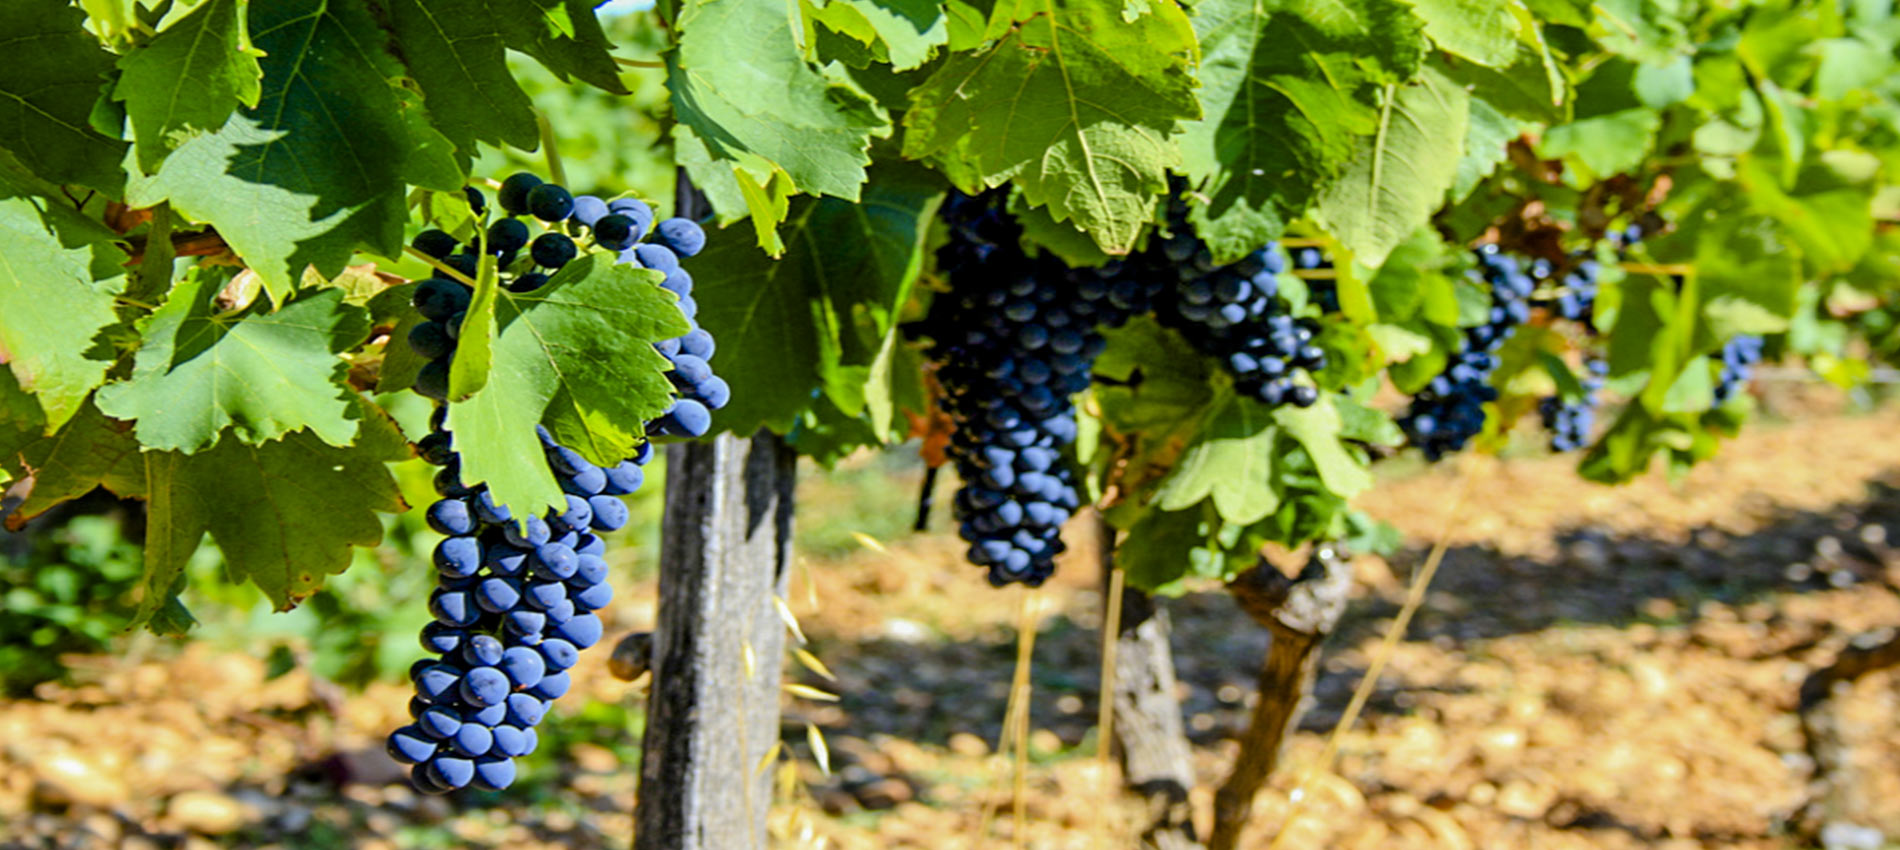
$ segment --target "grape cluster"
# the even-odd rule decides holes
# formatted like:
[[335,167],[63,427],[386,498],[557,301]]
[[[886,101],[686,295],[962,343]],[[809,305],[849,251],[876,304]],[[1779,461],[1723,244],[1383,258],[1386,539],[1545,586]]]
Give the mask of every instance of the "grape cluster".
[[1725,403],[1737,393],[1751,379],[1755,366],[1762,361],[1764,353],[1764,338],[1753,335],[1742,335],[1728,339],[1718,356],[1720,366],[1712,396],[1717,405]]
[[[429,654],[410,670],[418,694],[409,704],[413,722],[388,736],[388,753],[412,767],[412,781],[423,792],[442,793],[468,786],[497,791],[514,781],[514,759],[536,749],[535,725],[570,685],[567,669],[602,636],[602,623],[594,613],[612,599],[600,533],[618,530],[630,519],[623,497],[640,488],[653,445],[643,442],[635,456],[610,467],[596,466],[537,426],[546,460],[565,494],[564,504],[539,516],[518,516],[481,485],[464,485],[442,405],[417,449],[426,460],[441,467],[434,480],[439,499],[426,511],[429,526],[445,536],[432,553],[439,580],[428,607],[435,619],[422,630],[421,643]],[[679,263],[704,247],[705,235],[696,223],[678,217],[654,225],[652,208],[639,200],[575,196],[526,173],[510,176],[501,186],[496,200],[505,213],[466,246],[438,229],[419,233],[412,247],[471,277],[483,249],[496,256],[503,287],[517,293],[534,291],[580,252],[573,234],[582,233],[623,262],[661,271],[690,323],[696,312],[690,275]],[[709,430],[711,412],[730,399],[728,384],[710,371],[713,337],[694,322],[689,334],[655,344],[674,366],[667,374],[681,395],[645,429],[649,435],[697,437]],[[413,350],[429,360],[415,382],[417,392],[441,402],[471,290],[440,270],[417,287],[413,303],[425,319],[408,337]],[[485,196],[471,188],[467,197],[478,218],[485,212]],[[549,226],[530,242],[526,214]]]
[[[1323,278],[1307,278],[1310,299],[1325,314],[1337,313],[1340,309],[1337,286],[1335,280]],[[1290,253],[1294,269],[1298,271],[1309,271],[1332,270],[1333,261],[1317,247],[1304,246],[1293,249]]]
[[939,252],[939,265],[951,279],[952,291],[938,295],[916,332],[930,340],[928,354],[939,366],[936,377],[943,390],[939,403],[956,425],[948,451],[964,481],[953,502],[971,562],[988,569],[991,582],[1039,584],[1053,572],[1055,557],[1064,549],[1058,530],[1080,504],[1074,472],[1065,464],[1061,449],[1075,440],[1077,425],[1071,396],[1089,386],[1093,361],[1105,345],[1097,326],[1125,322],[1132,311],[1146,306],[1149,290],[1137,282],[1107,274],[1071,274],[1057,259],[1028,256],[1020,246],[1021,228],[1003,212],[1001,191],[975,196],[954,195],[944,207],[952,238]]
[[386,744],[391,757],[413,766],[410,776],[419,790],[436,794],[471,785],[487,790],[506,788],[516,775],[513,759],[536,749],[536,727],[552,702],[567,692],[578,653],[600,641],[604,626],[595,612],[611,601],[604,542],[596,533],[618,530],[629,520],[629,509],[619,497],[638,490],[651,444],[644,444],[640,456],[603,470],[541,433],[546,455],[566,495],[564,508],[522,518],[493,500],[485,486],[464,486],[439,409],[432,432],[418,444],[425,458],[442,465],[435,478],[439,499],[426,512],[430,527],[445,536],[432,553],[439,581],[428,602],[434,620],[421,631],[421,643],[428,654],[409,671],[417,693],[409,705],[413,723],[391,733]]
[[1516,259],[1499,251],[1495,245],[1486,245],[1477,252],[1478,267],[1472,274],[1489,285],[1492,303],[1485,323],[1464,330],[1463,346],[1451,359],[1451,364],[1417,393],[1399,423],[1413,445],[1434,461],[1458,450],[1484,429],[1486,403],[1497,400],[1498,394],[1489,379],[1497,364],[1496,352],[1529,317],[1531,295],[1536,286],[1532,278]]
[[1584,448],[1589,444],[1602,389],[1608,372],[1608,362],[1593,357],[1585,362],[1586,374],[1579,380],[1584,392],[1580,398],[1569,402],[1558,396],[1543,398],[1539,405],[1540,417],[1545,428],[1551,432],[1550,446],[1554,451],[1563,452]]
[[1153,299],[1157,321],[1180,332],[1185,340],[1223,365],[1234,380],[1237,391],[1271,406],[1287,403],[1306,408],[1317,402],[1319,395],[1315,386],[1297,381],[1299,374],[1325,368],[1325,351],[1313,342],[1320,325],[1312,319],[1295,319],[1289,303],[1279,296],[1278,275],[1286,270],[1286,257],[1271,243],[1232,264],[1217,266],[1207,246],[1196,237],[1188,221],[1185,202],[1176,194],[1169,207],[1172,234],[1157,247],[1141,253],[1123,268],[1145,280],[1163,280],[1161,296]]
[[[1581,323],[1589,327],[1594,311],[1594,304],[1599,286],[1600,264],[1593,259],[1579,259],[1562,274],[1557,294],[1545,304],[1557,317]],[[1548,263],[1539,259],[1536,264],[1543,273],[1532,275],[1539,280],[1551,277]]]

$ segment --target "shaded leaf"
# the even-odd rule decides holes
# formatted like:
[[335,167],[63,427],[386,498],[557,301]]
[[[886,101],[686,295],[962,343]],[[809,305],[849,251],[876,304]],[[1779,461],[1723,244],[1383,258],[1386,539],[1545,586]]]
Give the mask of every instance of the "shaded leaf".
[[112,97],[123,102],[136,139],[139,166],[150,174],[183,139],[220,129],[238,106],[256,106],[261,93],[261,71],[255,54],[242,49],[244,26],[237,0],[209,0],[118,60],[121,73]]
[[10,0],[0,4],[0,31],[5,33],[9,56],[0,66],[0,144],[40,177],[56,183],[78,183],[116,196],[125,180],[120,166],[127,144],[92,127],[91,116],[114,59],[82,25],[85,14],[63,0]]
[[385,49],[383,33],[357,4],[322,0],[278,0],[251,4],[251,30],[265,76],[258,106],[235,113],[220,130],[180,144],[152,179],[136,182],[127,193],[132,204],[145,207],[167,199],[185,216],[214,225],[227,243],[261,275],[274,300],[284,299],[311,263],[326,277],[338,274],[358,247],[393,257],[402,246],[407,183],[448,191],[459,189],[463,180],[448,141],[429,126],[416,99],[390,83],[402,70]]
[[382,411],[363,403],[361,436],[351,448],[331,447],[305,430],[256,447],[228,437],[211,449],[191,455],[174,452],[144,453],[148,494],[145,591],[135,625],[145,623],[174,602],[186,563],[207,532],[216,540],[234,580],[248,580],[262,590],[278,610],[288,610],[317,589],[327,576],[342,572],[352,560],[352,547],[376,546],[384,530],[378,512],[396,513],[408,509],[386,464],[411,457],[409,445]]
[[895,343],[895,320],[921,268],[926,234],[942,195],[941,187],[915,169],[879,166],[857,205],[832,199],[797,198],[782,233],[788,247],[784,257],[774,262],[740,239],[714,239],[694,261],[700,322],[721,341],[721,374],[733,387],[732,404],[717,414],[716,425],[743,435],[765,425],[784,433],[813,403],[815,394],[823,391],[844,416],[854,416],[875,400],[887,420],[891,401],[888,390],[874,392],[873,368]]
[[1321,186],[1338,174],[1352,154],[1356,138],[1377,130],[1375,83],[1408,79],[1422,62],[1426,43],[1412,9],[1397,0],[1351,0],[1322,7],[1294,2],[1257,3],[1252,0],[1203,0],[1192,7],[1202,53],[1199,73],[1205,117],[1186,125],[1181,140],[1184,167],[1207,200],[1191,211],[1198,232],[1220,261],[1233,260],[1278,236],[1285,223],[1303,214]]

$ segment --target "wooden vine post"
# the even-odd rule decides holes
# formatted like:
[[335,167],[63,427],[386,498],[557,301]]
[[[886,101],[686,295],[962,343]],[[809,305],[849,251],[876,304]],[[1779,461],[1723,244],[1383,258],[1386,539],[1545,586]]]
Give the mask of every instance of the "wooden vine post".
[[[796,455],[780,437],[763,430],[749,438],[732,435],[668,447],[657,618],[649,647],[642,647],[652,675],[635,812],[635,850],[762,850],[766,845],[766,820],[772,803],[770,754],[779,740],[781,672],[786,627],[776,608],[786,589],[791,561]],[[702,219],[708,209],[681,170],[676,197],[678,215]]]
[[635,815],[635,850],[742,850],[765,847],[765,826],[772,799],[768,754],[779,739],[780,666],[786,629],[773,600],[783,595],[790,566],[795,456],[779,437],[763,431],[748,439],[726,434],[706,443],[675,445],[668,449],[658,614],[651,647],[651,682]]

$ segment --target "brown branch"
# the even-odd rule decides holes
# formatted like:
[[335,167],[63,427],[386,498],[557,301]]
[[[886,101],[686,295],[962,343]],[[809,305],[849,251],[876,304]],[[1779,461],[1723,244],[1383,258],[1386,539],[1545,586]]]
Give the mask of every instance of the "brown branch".
[[1271,632],[1272,640],[1258,677],[1258,699],[1247,730],[1240,739],[1240,751],[1232,773],[1216,793],[1214,825],[1208,850],[1233,850],[1252,812],[1255,797],[1276,766],[1284,740],[1299,723],[1315,673],[1320,647],[1339,622],[1351,584],[1350,570],[1345,560],[1330,548],[1323,548],[1310,559],[1298,577],[1291,579],[1266,560],[1236,578],[1227,586],[1244,612]]

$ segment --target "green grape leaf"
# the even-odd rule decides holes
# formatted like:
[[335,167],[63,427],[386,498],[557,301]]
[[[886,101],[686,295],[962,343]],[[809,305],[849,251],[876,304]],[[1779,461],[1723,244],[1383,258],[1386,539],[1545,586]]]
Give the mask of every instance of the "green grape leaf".
[[1469,100],[1465,90],[1429,67],[1415,84],[1387,87],[1376,133],[1360,139],[1340,178],[1320,194],[1318,212],[1323,224],[1354,254],[1356,260],[1372,267],[1381,264],[1392,249],[1430,218],[1456,177],[1467,127]]
[[1279,498],[1272,486],[1275,449],[1280,431],[1269,408],[1254,401],[1230,394],[1209,416],[1196,441],[1189,445],[1172,471],[1156,491],[1157,504],[1162,510],[1179,511],[1209,498],[1223,520],[1245,525],[1258,521],[1279,508]]
[[1028,207],[1019,193],[1010,198],[1008,210],[1024,233],[1024,240],[1033,250],[1053,253],[1072,268],[1100,266],[1112,259],[1084,232],[1076,228],[1072,222],[1063,222],[1055,220],[1047,207]]
[[1273,419],[1304,448],[1325,488],[1338,497],[1349,498],[1371,487],[1373,479],[1364,462],[1347,449],[1341,441],[1343,422],[1340,408],[1332,404],[1318,404],[1305,408],[1282,406],[1273,410]]
[[1873,204],[1877,181],[1872,179],[1880,163],[1873,156],[1853,151],[1842,150],[1826,152],[1801,171],[1792,191],[1782,189],[1777,175],[1768,173],[1768,164],[1754,157],[1739,163],[1738,182],[1754,208],[1774,217],[1791,241],[1798,245],[1811,279],[1851,270],[1873,246],[1875,228]]
[[77,183],[117,196],[125,181],[120,164],[127,144],[94,128],[91,119],[102,86],[113,65],[113,57],[100,46],[98,39],[83,28],[84,13],[63,0],[11,0],[0,4],[0,32],[5,32],[10,58],[0,66],[0,144],[40,177],[56,183]]
[[539,139],[532,104],[505,64],[506,47],[497,15],[519,15],[521,10],[495,8],[499,3],[483,0],[389,0],[387,5],[393,30],[401,47],[401,54],[422,93],[435,125],[465,154],[474,155],[476,142],[511,145],[528,151],[536,148]]
[[1209,517],[1210,510],[1195,509],[1180,511],[1149,510],[1139,516],[1128,529],[1124,541],[1115,548],[1115,562],[1124,572],[1128,585],[1146,592],[1172,596],[1179,595],[1188,589],[1182,579],[1190,577],[1219,578],[1223,571],[1223,559],[1209,545],[1220,527],[1219,521]]
[[458,333],[456,351],[451,363],[447,396],[451,402],[465,400],[486,386],[494,358],[494,342],[497,332],[496,311],[501,289],[495,256],[484,252],[480,261],[471,300]]
[[731,160],[717,160],[690,127],[679,123],[673,130],[676,161],[685,167],[695,186],[703,192],[713,207],[716,218],[722,225],[750,216],[760,249],[776,258],[786,249],[776,228],[788,215],[790,198],[799,192],[783,169],[752,153],[728,151]]
[[1765,334],[1785,331],[1796,304],[1803,277],[1800,256],[1789,248],[1776,221],[1768,216],[1728,213],[1704,219],[1695,234],[1696,293],[1700,302],[1703,320],[1696,329],[1699,348],[1710,349],[1736,334]]
[[1200,70],[1205,117],[1187,125],[1181,138],[1185,170],[1207,200],[1190,211],[1197,230],[1220,262],[1232,260],[1279,236],[1285,223],[1304,214],[1319,187],[1333,179],[1353,153],[1356,138],[1373,134],[1379,125],[1372,95],[1374,83],[1407,80],[1423,61],[1427,45],[1414,12],[1400,0],[1349,0],[1320,7],[1288,0],[1266,4],[1250,0],[1204,0],[1194,5],[1194,25],[1203,53]]
[[387,464],[413,456],[408,444],[393,422],[379,409],[360,400],[361,437],[349,448],[332,447],[305,430],[256,446],[228,437],[209,450],[189,455],[176,452],[147,452],[143,455],[148,493],[145,593],[133,625],[144,625],[175,602],[186,563],[207,532],[216,540],[234,579],[252,581],[279,610],[288,610],[315,591],[327,576],[342,572],[352,561],[352,547],[372,547],[382,541],[383,527],[377,512],[398,513],[408,509]]
[[213,224],[228,244],[261,276],[273,299],[282,302],[312,263],[326,277],[339,273],[359,246],[383,256],[395,256],[402,246],[407,183],[447,191],[459,190],[463,181],[450,142],[429,126],[417,99],[391,83],[403,70],[385,48],[385,37],[367,11],[357,4],[304,0],[282,0],[251,5],[251,29],[265,75],[259,105],[236,112],[219,131],[184,141],[149,180],[133,180],[128,202],[145,207],[166,199],[183,215]]
[[29,520],[60,503],[78,497],[102,485],[125,498],[144,494],[144,466],[139,454],[139,445],[124,424],[107,419],[93,404],[86,404],[52,435],[41,434],[37,428],[17,429],[0,424],[0,465],[17,479],[31,478],[33,483],[23,502],[6,519],[7,528],[18,532]]
[[528,293],[497,292],[492,365],[486,385],[469,398],[451,403],[447,422],[462,462],[462,480],[469,485],[487,481],[494,498],[525,516],[564,498],[545,462],[534,425],[545,424],[558,441],[599,464],[612,464],[631,456],[644,437],[644,423],[663,412],[674,389],[664,374],[671,366],[651,343],[684,335],[691,329],[672,294],[659,288],[660,272],[613,264],[611,256],[587,252],[563,267],[545,286]]
[[165,157],[184,139],[220,129],[239,105],[255,107],[261,94],[261,72],[256,54],[244,49],[244,25],[238,0],[209,0],[171,24],[150,41],[119,58],[120,77],[113,91],[114,99],[123,102],[135,137],[138,165],[147,173],[154,172]]
[[769,0],[698,0],[684,4],[675,25],[679,34],[677,48],[667,54],[668,82],[675,116],[716,161],[737,161],[751,153],[784,170],[796,191],[856,200],[868,166],[870,139],[889,135],[890,121],[883,109],[836,64],[820,69],[808,65],[796,46],[786,3]]
[[896,72],[913,69],[924,64],[938,48],[949,41],[948,23],[945,8],[934,0],[829,0],[821,5],[804,4],[807,16],[832,30],[867,47],[881,43],[886,60]]
[[1216,398],[1209,385],[1208,360],[1181,336],[1162,327],[1150,317],[1137,317],[1122,327],[1104,330],[1107,345],[1095,364],[1095,375],[1107,382],[1096,389],[1105,420],[1122,431],[1160,438],[1172,429],[1192,429]]
[[1572,166],[1570,178],[1584,186],[1636,169],[1647,155],[1652,140],[1662,123],[1661,114],[1644,106],[1582,119],[1550,128],[1539,142],[1539,155],[1554,159],[1563,159]]
[[772,262],[742,239],[712,239],[704,252],[692,260],[700,322],[719,341],[721,362],[737,365],[719,370],[733,388],[731,404],[715,416],[716,427],[747,435],[763,425],[784,433],[814,403],[813,394],[821,391],[844,416],[856,416],[875,400],[874,418],[889,417],[889,375],[880,394],[872,378],[875,367],[894,343],[896,317],[922,267],[926,235],[943,191],[918,168],[879,165],[857,205],[831,199],[796,198],[782,233],[788,246],[784,257]]
[[1413,6],[1425,24],[1425,33],[1442,48],[1479,64],[1495,67],[1504,67],[1512,63],[1518,48],[1518,22],[1506,3],[1499,3],[1494,0],[1414,0]]
[[136,435],[146,447],[192,453],[215,445],[227,425],[239,441],[256,446],[304,427],[331,445],[348,446],[356,437],[355,393],[345,386],[349,366],[338,356],[366,339],[370,326],[365,310],[345,303],[340,289],[306,289],[273,311],[262,297],[232,315],[219,312],[217,301],[226,276],[199,271],[178,282],[167,302],[140,324],[142,342],[130,378],[101,388],[97,403],[109,416],[137,421]]
[[1557,124],[1568,117],[1564,107],[1565,81],[1547,50],[1540,47],[1525,46],[1519,49],[1516,63],[1501,70],[1470,63],[1449,64],[1441,69],[1449,78],[1469,91],[1474,101],[1483,101],[1500,113],[1524,121]]
[[1507,116],[1485,101],[1473,98],[1470,102],[1470,114],[1463,154],[1458,163],[1457,172],[1448,198],[1454,203],[1464,199],[1507,158],[1509,142],[1518,136],[1520,129],[1518,122]]
[[938,159],[967,191],[1012,181],[1030,204],[1048,207],[1055,221],[1072,221],[1109,254],[1127,254],[1152,216],[1154,196],[1166,189],[1167,170],[1180,164],[1180,152],[1172,138],[1182,122],[1201,117],[1191,70],[1195,53],[1194,32],[1184,13],[1174,4],[1163,4],[1132,22],[1124,20],[1118,0],[1054,0],[1032,11],[986,50],[954,55],[913,91],[911,109],[904,115],[906,157]]
[[39,399],[49,427],[59,427],[79,409],[87,395],[104,380],[109,361],[88,357],[100,332],[118,321],[113,309],[115,295],[124,289],[124,275],[95,281],[94,245],[72,241],[89,236],[77,228],[66,228],[57,215],[45,214],[28,198],[0,199],[0,317],[0,361],[6,364],[21,387]]
[[[563,81],[573,77],[613,94],[628,95],[611,52],[613,46],[604,33],[594,11],[599,0],[485,0],[508,47],[533,57]],[[429,0],[432,7],[438,0]]]

